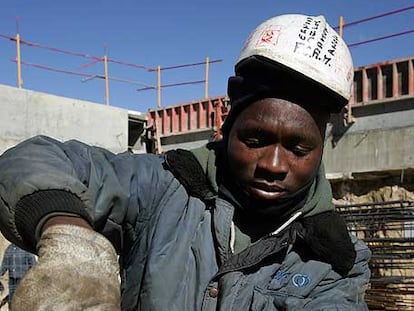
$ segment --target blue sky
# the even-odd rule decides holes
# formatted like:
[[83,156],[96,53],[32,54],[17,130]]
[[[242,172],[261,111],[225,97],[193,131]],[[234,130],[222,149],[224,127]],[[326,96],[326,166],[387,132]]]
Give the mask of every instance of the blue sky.
[[[73,0],[69,1],[41,0],[33,1],[1,0],[0,15],[0,35],[14,36],[16,32],[16,16],[19,16],[19,32],[23,40],[40,44],[45,46],[97,56],[103,56],[106,45],[109,58],[150,67],[169,66],[201,62],[207,57],[224,61],[210,65],[209,76],[209,96],[225,95],[227,79],[233,72],[233,65],[245,40],[252,29],[267,18],[284,13],[302,13],[312,15],[324,15],[332,26],[338,26],[341,14],[346,23],[414,5],[414,0],[349,0],[345,1],[307,0],[286,1],[240,0],[181,1],[153,0]],[[46,71],[31,67],[22,66],[23,88],[101,103],[105,103],[105,88],[103,79],[92,79],[82,83],[82,77]],[[407,35],[359,46],[351,49],[355,67],[414,55],[414,32]],[[348,44],[414,29],[414,9],[350,27],[344,29],[344,39]],[[104,67],[102,61],[81,69],[90,59],[72,56],[23,45],[21,52],[23,61],[86,74],[104,74]],[[158,105],[156,90],[138,91],[139,85],[110,81],[110,105],[143,112]],[[17,86],[16,64],[10,60],[15,59],[15,42],[0,37],[0,84]],[[163,88],[161,100],[163,107],[204,98],[204,84]],[[153,85],[157,84],[157,76],[155,72],[109,63],[109,73],[111,77]],[[205,76],[205,66],[197,66],[187,68],[164,71],[161,76],[161,84],[167,84],[203,80]]]

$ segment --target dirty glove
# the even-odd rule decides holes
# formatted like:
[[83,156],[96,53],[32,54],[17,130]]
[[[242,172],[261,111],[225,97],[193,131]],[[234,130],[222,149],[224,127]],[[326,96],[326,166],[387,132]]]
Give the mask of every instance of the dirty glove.
[[43,233],[39,242],[39,259],[35,266],[28,272],[19,285],[14,295],[12,303],[13,311],[85,311],[120,311],[120,296],[119,267],[115,250],[110,242],[102,235],[92,230],[73,225],[59,224],[47,228]]

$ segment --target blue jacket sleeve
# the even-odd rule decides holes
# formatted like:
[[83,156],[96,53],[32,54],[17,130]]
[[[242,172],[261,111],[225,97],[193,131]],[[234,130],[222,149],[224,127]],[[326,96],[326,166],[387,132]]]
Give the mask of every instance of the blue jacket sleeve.
[[4,235],[16,244],[31,251],[35,251],[35,246],[41,224],[52,215],[78,215],[88,220],[95,229],[107,236],[118,250],[122,245],[122,227],[126,222],[133,223],[142,211],[156,205],[165,189],[172,180],[172,176],[162,169],[163,158],[153,155],[134,155],[126,152],[116,155],[101,148],[89,146],[77,141],[61,142],[45,136],[37,136],[22,143],[4,153],[0,158],[0,226]]

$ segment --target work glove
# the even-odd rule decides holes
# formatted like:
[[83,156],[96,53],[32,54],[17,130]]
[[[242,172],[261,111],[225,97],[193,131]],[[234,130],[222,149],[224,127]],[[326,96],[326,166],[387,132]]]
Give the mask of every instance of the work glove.
[[38,244],[38,262],[29,271],[20,283],[13,297],[12,305],[13,311],[106,311],[120,311],[120,295],[119,266],[115,250],[110,242],[102,235],[90,229],[72,225],[60,224],[51,226],[44,231]]

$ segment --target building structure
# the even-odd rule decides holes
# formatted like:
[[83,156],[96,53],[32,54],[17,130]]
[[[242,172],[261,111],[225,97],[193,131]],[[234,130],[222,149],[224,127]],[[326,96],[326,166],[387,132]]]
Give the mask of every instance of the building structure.
[[[356,68],[355,72],[353,96],[345,113],[333,117],[327,130],[324,159],[327,176],[333,187],[334,203],[347,220],[351,230],[369,244],[374,253],[371,265],[373,276],[368,296],[371,310],[393,310],[414,308],[414,128],[414,56]],[[152,109],[146,114],[94,103],[0,85],[0,154],[21,141],[34,135],[43,134],[62,140],[77,139],[86,143],[106,148],[114,152],[148,152],[159,153],[176,148],[192,148],[221,138],[220,127],[231,107],[229,101],[225,95],[162,108]],[[0,240],[0,256],[7,243]]]

